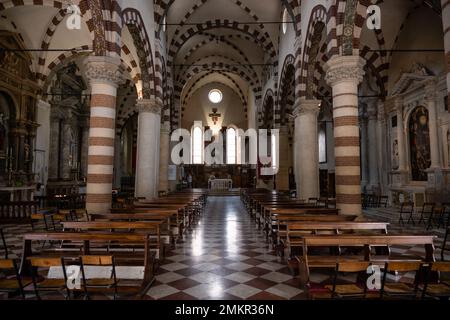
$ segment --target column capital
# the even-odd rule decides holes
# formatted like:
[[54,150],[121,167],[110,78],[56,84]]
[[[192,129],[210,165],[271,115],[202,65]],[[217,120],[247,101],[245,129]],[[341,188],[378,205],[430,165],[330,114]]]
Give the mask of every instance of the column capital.
[[362,82],[365,72],[363,68],[366,63],[364,59],[358,56],[341,56],[330,59],[324,66],[324,70],[326,73],[325,79],[327,83],[331,86],[333,86],[340,82],[345,81],[352,81],[358,84]]
[[320,111],[321,100],[314,100],[298,99],[295,104],[293,114],[295,118],[302,115],[307,114],[311,114],[317,117]]
[[117,88],[124,80],[123,76],[123,72],[120,59],[111,57],[103,56],[89,56],[85,61],[86,72],[85,73],[87,78],[91,83],[96,82],[101,82],[109,84]]
[[145,112],[149,113],[153,113],[159,115],[161,114],[162,105],[155,99],[141,99],[137,100],[137,107],[139,111],[139,113]]

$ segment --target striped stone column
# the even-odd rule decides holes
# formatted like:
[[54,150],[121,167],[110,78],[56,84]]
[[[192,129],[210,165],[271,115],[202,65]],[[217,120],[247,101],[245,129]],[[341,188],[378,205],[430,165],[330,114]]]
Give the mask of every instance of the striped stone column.
[[279,170],[276,176],[276,186],[277,190],[289,191],[289,167],[290,163],[289,158],[289,134],[287,126],[284,125],[279,128],[280,129],[279,136]]
[[450,113],[450,0],[441,0],[442,14],[443,25],[444,35],[444,45],[446,57],[447,65],[447,83],[448,97],[449,97],[448,101],[449,107],[448,105],[448,110]]
[[114,152],[115,125],[116,107],[116,98],[117,88],[122,79],[122,71],[120,67],[120,59],[108,57],[94,56],[86,58],[86,75],[89,81],[91,89],[91,98],[90,121],[89,138],[87,180],[87,191],[86,207],[89,213],[103,213],[108,212],[111,207],[113,174]]
[[341,210],[341,214],[362,214],[361,201],[360,153],[360,136],[358,116],[358,85],[362,81],[364,73],[363,69],[365,62],[360,56],[341,56],[332,58],[325,64],[324,69],[326,73],[326,80],[332,88],[333,94],[333,110],[334,126],[336,173],[336,193],[337,207]]
[[170,131],[168,123],[166,123],[161,127],[160,136],[160,159],[159,164],[160,162],[159,169],[159,191],[168,191],[169,189],[168,175],[168,171],[170,147]]
[[152,199],[157,197],[159,178],[159,159],[161,110],[162,106],[154,99],[143,99],[138,101],[137,105],[139,110],[138,125],[137,152],[136,173],[135,192],[137,197],[142,197],[148,199]]
[[320,109],[320,105],[321,101],[317,100],[312,100],[298,99],[293,113],[295,118],[295,157],[297,194],[297,198],[306,200],[319,197],[319,168],[318,145],[318,116]]

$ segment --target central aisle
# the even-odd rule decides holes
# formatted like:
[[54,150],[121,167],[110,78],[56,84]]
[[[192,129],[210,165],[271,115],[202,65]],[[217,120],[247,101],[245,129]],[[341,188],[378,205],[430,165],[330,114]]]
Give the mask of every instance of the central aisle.
[[209,197],[207,205],[202,217],[191,230],[185,233],[185,242],[178,245],[165,260],[158,271],[155,283],[149,291],[148,296],[153,299],[171,299],[176,300],[189,299],[304,299],[303,291],[299,289],[298,281],[292,277],[286,265],[278,258],[267,244],[264,235],[257,230],[242,204],[239,197]]

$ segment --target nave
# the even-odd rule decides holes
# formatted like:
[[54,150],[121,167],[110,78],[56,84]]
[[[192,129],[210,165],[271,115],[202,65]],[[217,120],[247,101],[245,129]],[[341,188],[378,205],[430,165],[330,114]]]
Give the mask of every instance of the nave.
[[[169,233],[170,242],[164,244],[165,249],[155,258],[156,264],[151,284],[139,298],[154,300],[241,300],[272,300],[285,299],[298,300],[323,298],[330,293],[329,287],[333,282],[333,268],[311,270],[307,284],[303,281],[292,263],[295,254],[290,252],[290,248],[285,247],[282,255],[278,249],[279,240],[272,240],[276,229],[268,231],[258,225],[242,194],[242,199],[236,196],[208,196],[202,212],[195,216],[182,232],[180,237],[175,235],[179,230]],[[399,213],[390,208],[372,208],[364,211],[364,217],[357,222],[351,222],[356,229],[357,224],[381,222],[389,224],[389,234],[419,235],[426,234],[435,236],[433,258],[437,261],[450,259],[448,251],[441,255],[442,242],[445,236],[445,229],[435,226],[425,232],[426,224],[399,224]],[[35,226],[11,224],[2,226],[10,259],[20,260],[24,254],[23,245],[24,234],[30,234],[34,229],[44,228],[42,221]],[[415,245],[390,245],[390,254],[407,259],[411,257],[422,260],[426,250],[422,244]],[[63,244],[43,242],[34,244],[35,250],[45,257],[51,252],[61,255]],[[126,281],[135,277],[136,269],[128,267],[117,267],[117,275],[120,281]],[[389,277],[391,281],[410,284],[414,281],[414,273],[409,272],[396,276]],[[111,292],[99,292],[89,294],[91,299],[113,299]],[[64,295],[59,292],[51,292],[39,296],[43,299],[64,299]],[[352,284],[355,280],[355,274],[348,274],[339,279],[341,284]],[[36,296],[30,284],[25,298],[35,300]],[[288,200],[287,211],[296,212],[295,200]],[[108,246],[107,254],[120,254],[120,249]],[[146,215],[135,208],[136,221]],[[120,217],[126,209],[112,209]],[[84,299],[83,295],[73,295],[70,299]],[[420,215],[418,210],[413,216],[417,223]],[[49,269],[41,268],[41,275],[45,276]],[[120,296],[116,299],[130,299],[128,295]],[[345,260],[346,256],[345,252],[337,259]],[[129,257],[137,256],[134,248]],[[310,213],[305,218],[315,219]],[[5,255],[5,251],[2,247],[0,254]],[[96,224],[95,220],[84,224]],[[296,214],[297,219],[305,214]],[[17,295],[8,298],[20,299]],[[333,222],[320,222],[325,225]],[[116,229],[113,233],[121,232]],[[156,209],[161,213],[163,209]]]

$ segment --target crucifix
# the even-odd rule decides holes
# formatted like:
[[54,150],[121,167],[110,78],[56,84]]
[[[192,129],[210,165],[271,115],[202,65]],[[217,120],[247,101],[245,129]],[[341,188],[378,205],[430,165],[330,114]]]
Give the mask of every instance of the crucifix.
[[221,116],[221,114],[217,113],[218,109],[217,108],[213,108],[212,111],[214,113],[209,114],[209,116],[212,120],[214,124],[215,125],[216,125],[218,121]]

